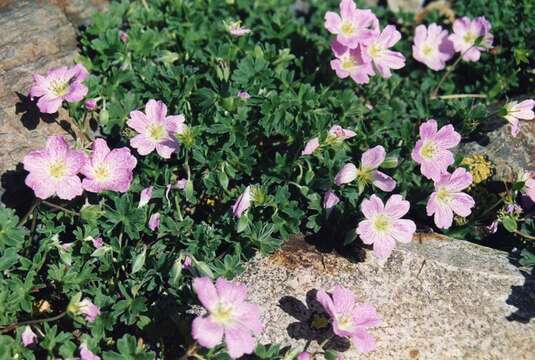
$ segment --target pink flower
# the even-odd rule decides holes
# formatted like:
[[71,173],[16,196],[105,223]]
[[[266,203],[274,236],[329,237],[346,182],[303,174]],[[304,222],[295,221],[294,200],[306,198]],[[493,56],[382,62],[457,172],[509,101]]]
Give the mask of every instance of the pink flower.
[[494,220],[490,225],[486,226],[486,228],[489,232],[493,234],[497,232],[498,228],[498,220]]
[[252,31],[248,28],[244,27],[241,26],[241,22],[240,21],[237,21],[230,23],[227,27],[228,32],[232,35],[238,37],[240,37],[250,33]]
[[239,218],[251,205],[251,187],[247,186],[245,190],[238,198],[232,207],[232,212],[234,216]]
[[87,110],[92,111],[96,109],[96,99],[89,99],[85,101],[84,105]]
[[71,249],[74,244],[74,242],[69,242],[71,243],[62,243],[61,246],[64,251],[69,251]]
[[366,59],[363,55],[362,47],[360,46],[353,49],[348,48],[335,41],[331,46],[336,58],[330,62],[331,67],[339,78],[343,79],[349,76],[354,81],[358,84],[365,84],[369,82],[369,77],[375,74],[371,62]]
[[327,12],[325,15],[325,21],[324,26],[329,32],[336,35],[336,40],[342,45],[351,49],[355,49],[360,44],[365,45],[369,43],[378,31],[379,24],[378,20],[371,10],[361,10],[357,8],[353,0],[342,0],[340,3],[340,15],[333,12]]
[[56,194],[60,199],[70,200],[77,196],[81,195],[83,191],[81,181],[77,174],[84,165],[86,161],[86,156],[82,151],[71,149],[65,140],[62,136],[50,136],[47,141],[46,148],[42,150],[33,151],[24,157],[23,162],[24,167],[29,173],[25,180],[25,184],[34,190],[36,196],[41,199],[46,199]]
[[332,292],[332,297],[320,288],[317,294],[317,301],[321,304],[332,320],[333,331],[337,336],[349,338],[359,351],[364,352],[374,351],[376,345],[374,339],[367,329],[379,325],[381,321],[374,307],[369,304],[363,304],[357,303],[354,294],[349,290],[341,286],[337,285]]
[[311,360],[313,359],[311,353],[307,352],[302,352],[297,356],[297,360]]
[[136,110],[130,113],[130,117],[127,122],[128,126],[140,133],[130,140],[130,145],[136,149],[140,155],[147,155],[156,149],[157,153],[164,159],[170,158],[171,154],[176,151],[179,145],[176,136],[184,131],[185,127],[184,123],[185,119],[183,115],[179,115],[167,116],[167,107],[163,102],[150,99],[145,106],[145,113]]
[[472,20],[467,17],[463,17],[454,21],[453,28],[453,34],[449,35],[449,39],[453,44],[455,51],[460,52],[464,61],[478,61],[482,51],[485,51],[491,47],[493,42],[493,36],[490,32],[491,26],[489,22],[483,17],[477,17],[476,19]]
[[535,174],[533,173],[524,173],[519,180],[524,182],[524,188],[520,191],[526,194],[534,203],[535,201]]
[[121,42],[126,43],[128,40],[128,35],[127,33],[123,31],[119,31],[118,34],[120,41],[123,41]]
[[237,96],[243,100],[247,100],[251,98],[251,96],[248,92],[244,91],[239,91],[237,94]]
[[30,97],[39,97],[37,104],[39,110],[43,113],[53,113],[57,112],[63,101],[72,102],[81,101],[88,91],[87,87],[82,84],[89,74],[83,65],[78,64],[70,68],[64,67],[57,68],[49,71],[45,77],[38,74],[33,74],[33,84],[30,91]]
[[381,199],[374,194],[368,199],[363,200],[361,206],[361,210],[366,219],[359,223],[356,232],[365,244],[373,244],[373,251],[376,258],[385,259],[389,257],[397,241],[404,243],[410,242],[416,229],[415,223],[411,220],[401,219],[409,210],[410,206],[409,202],[403,199],[401,195],[395,195],[391,196],[384,205]]
[[151,231],[155,231],[160,225],[160,214],[158,213],[153,213],[149,219],[149,223],[148,224]]
[[87,298],[84,299],[78,303],[78,308],[79,312],[85,315],[85,319],[90,322],[93,322],[97,319],[95,318],[101,314],[100,309],[98,306],[91,302],[91,300]]
[[385,149],[379,145],[368,150],[362,154],[360,169],[351,163],[345,164],[335,177],[335,183],[339,186],[353,181],[357,178],[364,183],[371,183],[375,186],[384,191],[390,192],[395,188],[396,182],[389,176],[376,169],[384,162],[386,155]]
[[104,245],[104,241],[103,241],[102,237],[98,237],[91,240],[93,245],[96,249],[100,248]]
[[330,128],[330,129],[328,133],[330,136],[344,140],[354,137],[356,134],[354,131],[347,129],[342,128],[340,125],[335,125]]
[[180,190],[184,190],[186,186],[188,180],[184,178],[185,179],[182,179],[178,180],[174,187]]
[[412,52],[414,59],[425,64],[431,69],[437,71],[444,69],[447,61],[453,57],[454,53],[453,44],[448,39],[448,31],[442,29],[442,27],[434,23],[431,23],[428,28],[424,25],[420,25],[416,27],[414,42],[412,49]]
[[535,100],[529,99],[521,102],[513,101],[506,104],[504,108],[505,113],[504,117],[511,125],[511,133],[513,137],[516,137],[520,131],[519,120],[532,120],[535,118],[535,114],[533,108],[535,105]]
[[140,194],[140,200],[138,206],[138,208],[140,208],[148,204],[148,203],[152,197],[153,187],[154,186],[150,186],[148,187],[143,189]]
[[381,34],[375,36],[366,49],[364,56],[370,59],[376,72],[384,78],[389,78],[391,75],[391,69],[397,70],[405,66],[405,57],[400,52],[396,52],[388,49],[395,45],[401,38],[401,35],[394,25],[387,25]]
[[421,137],[416,143],[411,155],[414,161],[421,165],[420,169],[422,174],[427,178],[435,180],[440,178],[442,174],[447,172],[447,167],[454,163],[454,156],[448,149],[452,148],[458,145],[461,139],[460,134],[456,132],[451,124],[444,126],[437,131],[437,123],[433,118],[420,125],[419,131]]
[[315,137],[314,137],[307,142],[304,149],[301,153],[302,156],[306,155],[310,155],[316,150],[320,147],[319,138]]
[[190,256],[186,256],[182,264],[182,268],[186,270],[189,270],[192,266],[192,260]]
[[224,341],[227,347],[229,355],[233,358],[238,358],[246,354],[251,354],[257,345],[253,336],[262,333],[263,326],[260,320],[260,311],[257,305],[246,302],[247,290],[244,284],[230,282],[223,278],[217,279],[215,286],[208,277],[193,279],[193,288],[199,300],[208,313],[195,318],[192,324],[192,336],[202,347],[212,348]]
[[101,358],[90,351],[85,343],[82,343],[79,348],[81,360],[101,360]]
[[22,342],[25,347],[27,347],[34,344],[35,343],[37,339],[37,335],[33,332],[30,326],[26,326],[24,331],[22,332],[21,336]]
[[475,203],[472,197],[462,191],[471,185],[472,181],[472,175],[463,168],[457,168],[452,174],[446,173],[441,176],[439,180],[435,180],[435,192],[432,193],[427,203],[427,215],[430,216],[434,215],[434,221],[437,227],[447,229],[452,225],[454,213],[460,216],[465,217],[470,215],[472,206],[473,208]]
[[80,171],[85,177],[82,182],[83,188],[88,191],[98,193],[107,190],[121,192],[126,192],[129,188],[133,178],[133,170],[137,164],[136,158],[131,154],[130,150],[126,147],[110,150],[105,140],[98,138],[93,143],[91,156]]
[[335,206],[339,203],[340,199],[339,198],[332,190],[328,190],[325,194],[324,196],[323,203],[323,208],[328,209],[329,209]]

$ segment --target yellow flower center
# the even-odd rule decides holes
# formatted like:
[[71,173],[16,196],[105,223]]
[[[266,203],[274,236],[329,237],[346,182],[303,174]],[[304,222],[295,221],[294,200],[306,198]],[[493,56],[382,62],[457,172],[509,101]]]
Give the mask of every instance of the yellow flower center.
[[375,58],[379,57],[383,51],[383,48],[377,44],[375,43],[368,48],[368,55],[369,53],[370,57]]
[[158,141],[165,137],[166,132],[164,127],[162,124],[154,123],[149,126],[149,137],[153,139],[154,141]]
[[342,315],[342,316],[337,317],[338,328],[344,331],[351,331],[353,327],[353,322],[351,317],[346,315]]
[[372,226],[375,231],[378,232],[384,233],[389,232],[391,225],[391,221],[387,216],[383,215],[377,215],[373,218],[372,222]]
[[368,183],[370,183],[373,179],[372,173],[373,169],[364,167],[360,167],[362,168],[357,169],[357,178],[358,178],[362,181]]
[[64,96],[66,95],[68,91],[70,86],[68,82],[62,81],[57,81],[57,80],[52,82],[50,88],[54,95],[59,96]]
[[420,150],[420,155],[425,158],[429,160],[434,158],[438,151],[438,147],[437,146],[434,142],[430,141],[425,141],[423,145]]
[[59,179],[66,175],[66,167],[64,163],[60,161],[56,161],[49,165],[49,175],[55,179]]
[[464,42],[471,45],[474,44],[477,38],[477,37],[473,32],[469,31],[465,33],[463,37]]
[[349,37],[355,34],[355,29],[352,23],[350,22],[344,22],[340,28],[340,31],[345,37]]
[[443,187],[440,187],[437,192],[437,199],[443,202],[449,202],[451,195],[449,191]]
[[109,172],[107,168],[103,166],[98,166],[94,171],[95,179],[98,181],[106,181],[109,176]]
[[355,66],[355,62],[353,60],[350,56],[347,56],[342,59],[341,60],[341,68],[344,70],[348,71],[352,70]]
[[222,325],[227,325],[233,321],[233,309],[232,305],[222,304],[224,303],[219,303],[211,313],[211,316],[214,321]]
[[422,53],[426,56],[428,57],[434,54],[435,50],[436,49],[432,46],[428,44],[424,44],[422,47]]

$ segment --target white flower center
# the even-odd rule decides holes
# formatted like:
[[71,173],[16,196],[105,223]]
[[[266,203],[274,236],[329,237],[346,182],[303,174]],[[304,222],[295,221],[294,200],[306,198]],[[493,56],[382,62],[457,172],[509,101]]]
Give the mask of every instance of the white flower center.
[[352,22],[346,21],[344,21],[341,26],[340,29],[340,33],[346,37],[350,37],[355,35],[356,31],[356,30]]
[[69,83],[67,81],[55,80],[51,82],[50,87],[51,92],[55,95],[59,97],[65,96],[68,92],[70,87]]
[[342,316],[338,316],[336,320],[337,320],[338,328],[343,331],[351,331],[353,328],[353,321],[351,316],[347,315],[340,315]]
[[166,134],[166,130],[163,124],[155,123],[153,123],[149,125],[148,130],[149,136],[152,140],[156,141],[160,141],[164,138]]
[[382,233],[387,233],[391,230],[392,223],[391,219],[387,216],[382,214],[375,215],[372,221],[372,228],[373,228],[375,232]]
[[234,319],[234,307],[231,305],[222,303],[218,303],[212,311],[211,314],[212,319],[217,323],[221,325],[228,325],[232,323]]
[[349,72],[350,71],[354,69],[357,65],[353,58],[349,55],[345,55],[347,56],[343,56],[341,60],[341,68],[344,70]]
[[59,160],[56,160],[49,165],[49,175],[55,179],[59,179],[66,175],[67,171],[65,164],[65,163]]
[[380,44],[374,43],[370,46],[369,45],[368,52],[369,56],[373,59],[375,59],[381,56],[384,50],[384,48],[379,45]]
[[97,166],[94,170],[94,175],[96,180],[99,181],[106,181],[108,178],[110,174],[109,175],[109,171],[105,166],[99,165],[101,166]]
[[444,187],[439,187],[438,191],[437,189],[437,194],[436,196],[438,200],[445,203],[449,203],[451,199],[451,193]]
[[463,36],[463,41],[467,44],[469,45],[473,45],[475,42],[478,36],[471,31],[467,31]]
[[437,154],[439,150],[439,149],[436,143],[432,141],[428,140],[426,140],[422,146],[420,150],[420,155],[424,158],[428,160],[432,160]]
[[421,50],[422,54],[426,57],[431,57],[435,54],[436,50],[435,47],[428,43],[424,43],[422,46]]

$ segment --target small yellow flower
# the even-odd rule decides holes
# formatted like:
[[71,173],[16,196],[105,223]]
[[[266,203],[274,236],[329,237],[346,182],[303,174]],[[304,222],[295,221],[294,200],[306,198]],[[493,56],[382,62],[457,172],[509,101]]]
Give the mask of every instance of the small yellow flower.
[[484,155],[478,154],[470,155],[464,157],[460,165],[464,165],[472,175],[474,184],[478,184],[486,180],[492,176],[493,170],[493,165]]

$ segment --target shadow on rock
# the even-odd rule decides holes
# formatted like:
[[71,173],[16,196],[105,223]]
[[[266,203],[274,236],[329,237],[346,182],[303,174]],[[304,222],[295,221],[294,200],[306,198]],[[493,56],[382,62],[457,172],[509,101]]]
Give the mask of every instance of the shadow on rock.
[[316,340],[320,344],[331,338],[323,347],[327,349],[332,349],[341,352],[348,350],[351,344],[348,339],[342,338],[334,335],[329,320],[329,316],[325,313],[321,304],[316,299],[317,290],[314,289],[307,292],[306,297],[306,305],[295,297],[289,296],[285,296],[279,300],[279,307],[288,314],[295,318],[297,321],[290,324],[287,328],[288,335],[294,339],[304,339],[309,343]]
[[531,319],[535,318],[535,268],[532,268],[531,271],[520,271],[525,278],[524,284],[519,286],[511,286],[511,293],[505,302],[517,308],[518,309],[506,318],[510,321],[516,321],[522,323],[528,323]]
[[21,122],[26,128],[30,130],[34,130],[38,125],[41,120],[47,123],[52,123],[56,121],[58,117],[57,113],[53,114],[49,114],[41,113],[37,105],[36,99],[32,100],[29,96],[16,92],[19,99],[19,101],[16,105],[16,114],[21,114]]
[[4,190],[4,192],[0,199],[5,205],[7,207],[15,209],[19,217],[24,215],[31,207],[35,199],[33,191],[25,185],[24,179],[25,180],[27,173],[23,168],[22,164],[19,163],[15,170],[5,172],[1,177],[1,185]]

